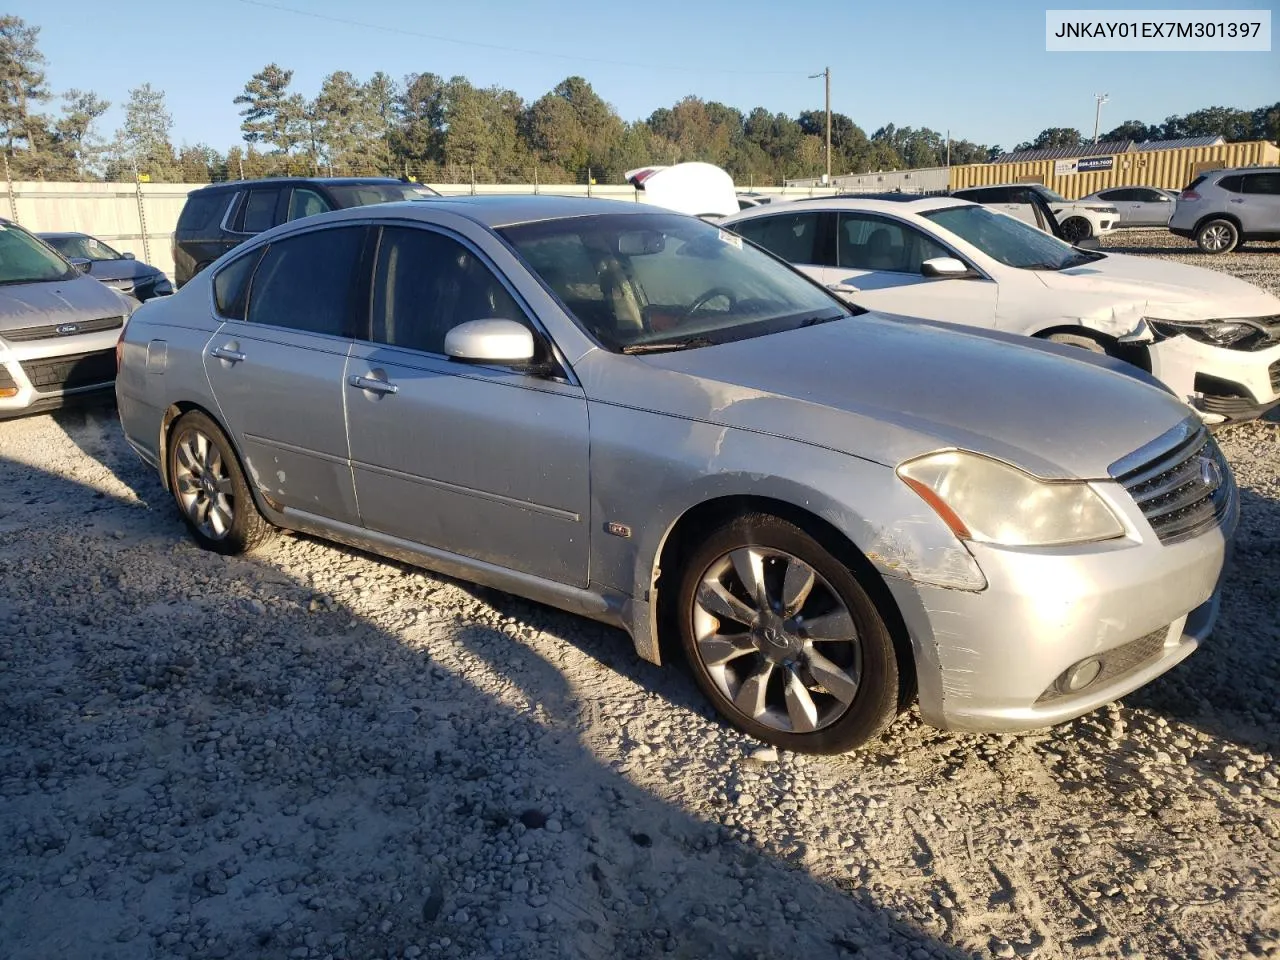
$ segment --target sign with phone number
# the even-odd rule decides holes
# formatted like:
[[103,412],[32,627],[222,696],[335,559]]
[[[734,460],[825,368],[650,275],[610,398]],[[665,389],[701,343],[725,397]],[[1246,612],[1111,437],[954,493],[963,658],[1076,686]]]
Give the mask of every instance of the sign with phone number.
[[1069,160],[1060,160],[1055,162],[1054,174],[1060,176],[1086,172],[1110,170],[1114,168],[1114,157],[1109,155],[1104,157],[1092,157]]

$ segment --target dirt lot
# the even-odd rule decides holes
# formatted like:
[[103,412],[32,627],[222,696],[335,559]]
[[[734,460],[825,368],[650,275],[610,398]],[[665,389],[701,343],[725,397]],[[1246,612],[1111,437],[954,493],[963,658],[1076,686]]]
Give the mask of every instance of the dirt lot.
[[[637,660],[623,634],[552,610],[301,537],[284,536],[252,559],[223,559],[194,548],[154,476],[124,447],[110,409],[0,423],[0,958],[677,957],[681,958],[1280,957],[1280,625],[1280,419],[1233,428],[1220,435],[1243,490],[1243,518],[1220,626],[1211,644],[1169,675],[1118,704],[1059,728],[1020,737],[942,734],[905,715],[881,744],[845,758],[774,757],[713,718],[679,667],[653,668]],[[1152,230],[1107,243],[1201,262],[1280,290],[1280,248],[1203,259]]]

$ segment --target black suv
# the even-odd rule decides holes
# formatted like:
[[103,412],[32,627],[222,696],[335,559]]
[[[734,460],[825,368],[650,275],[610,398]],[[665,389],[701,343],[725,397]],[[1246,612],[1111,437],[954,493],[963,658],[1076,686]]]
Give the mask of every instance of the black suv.
[[281,223],[336,209],[436,196],[437,192],[421,184],[388,178],[272,178],[218,183],[192,191],[187,198],[174,234],[173,249],[176,286],[180,287],[224,253],[253,236]]

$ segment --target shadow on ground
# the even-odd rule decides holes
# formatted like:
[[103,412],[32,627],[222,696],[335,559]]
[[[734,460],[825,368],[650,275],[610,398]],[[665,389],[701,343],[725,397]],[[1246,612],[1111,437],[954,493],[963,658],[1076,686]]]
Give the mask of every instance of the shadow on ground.
[[[433,956],[767,958],[970,957],[890,917],[868,890],[836,890],[761,851],[740,828],[690,816],[612,771],[578,737],[579,702],[556,667],[502,630],[472,623],[416,617],[394,635],[339,604],[316,604],[314,587],[289,575],[270,551],[254,561],[219,558],[192,548],[153,477],[107,453],[108,462],[139,499],[126,500],[8,459],[0,459],[0,488],[27,494],[6,500],[0,538],[0,621],[9,628],[0,674],[0,937],[6,957],[340,957]],[[690,692],[676,671],[659,674],[616,652],[623,638],[603,629],[589,634],[592,654],[684,702]],[[518,615],[533,625],[562,615],[526,603]],[[41,504],[57,501],[70,512],[46,523]]]

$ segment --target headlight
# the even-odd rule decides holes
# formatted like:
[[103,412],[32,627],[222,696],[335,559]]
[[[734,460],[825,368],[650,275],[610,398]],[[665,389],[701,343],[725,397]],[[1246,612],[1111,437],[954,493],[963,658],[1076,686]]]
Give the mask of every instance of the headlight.
[[1045,546],[1105,540],[1122,536],[1125,528],[1089,484],[1079,481],[1044,481],[1004,463],[965,451],[942,451],[900,464],[896,473],[937,512],[960,539],[1012,546]]
[[1252,324],[1236,321],[1175,321],[1150,318],[1145,318],[1151,327],[1162,337],[1170,337],[1185,334],[1195,341],[1215,346],[1228,347],[1242,343],[1261,331]]
[[1118,214],[1118,209],[1110,206],[1089,206],[1085,208],[1090,211],[1106,214]]

